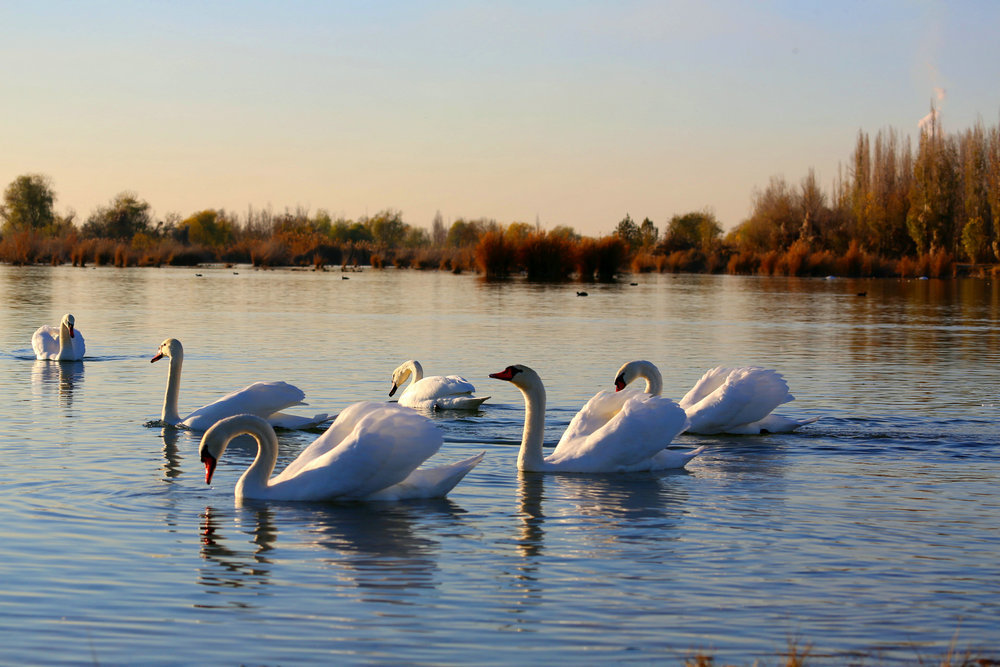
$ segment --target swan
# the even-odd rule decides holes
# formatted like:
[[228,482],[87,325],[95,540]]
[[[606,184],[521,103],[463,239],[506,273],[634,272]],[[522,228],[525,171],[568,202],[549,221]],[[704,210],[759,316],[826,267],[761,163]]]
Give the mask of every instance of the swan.
[[545,457],[542,450],[546,394],[542,381],[535,371],[524,365],[513,365],[489,377],[510,382],[520,389],[526,401],[525,424],[517,464],[520,471],[590,473],[644,471],[682,467],[702,451],[703,446],[687,453],[664,449],[687,425],[687,419],[683,410],[671,400],[638,392],[619,393],[601,390],[574,417],[551,454]]
[[424,377],[422,366],[415,360],[408,360],[394,370],[392,376],[392,387],[389,393],[390,398],[412,375],[412,381],[399,397],[398,404],[406,407],[430,409],[458,409],[475,410],[490,397],[477,397],[473,395],[475,388],[471,383],[459,376],[432,376]]
[[[689,433],[706,434],[753,434],[790,432],[806,424],[816,421],[818,417],[798,420],[771,413],[777,406],[794,400],[783,377],[777,371],[756,367],[741,367],[729,368],[720,366],[707,371],[695,385],[679,402],[690,420]],[[649,361],[639,360],[626,363],[618,371],[615,381],[616,391],[620,391],[640,377],[646,381],[645,393],[659,396],[662,390],[662,377],[657,367]]]
[[48,325],[43,325],[36,330],[32,337],[32,346],[37,360],[77,361],[83,359],[85,352],[85,342],[81,333],[75,329],[75,317],[71,314],[65,314],[62,319],[58,328]]
[[284,382],[258,382],[236,391],[196,410],[183,419],[178,414],[178,403],[180,378],[183,361],[183,348],[179,340],[168,338],[160,345],[157,353],[149,362],[155,362],[165,357],[169,359],[167,385],[161,415],[162,422],[174,426],[182,426],[195,431],[203,431],[219,420],[232,415],[247,413],[254,414],[267,419],[272,426],[288,429],[303,429],[315,427],[327,421],[329,416],[325,413],[318,414],[310,418],[280,412],[285,408],[302,404],[305,394],[299,388]]
[[454,464],[418,470],[418,466],[438,451],[443,441],[440,430],[425,418],[408,408],[378,402],[361,402],[350,406],[341,413],[329,428],[304,450],[278,476],[271,477],[278,455],[278,442],[274,430],[266,421],[255,415],[236,415],[217,422],[204,433],[199,446],[199,454],[206,471],[206,483],[210,484],[218,461],[230,441],[238,435],[248,434],[256,440],[258,447],[256,458],[236,483],[235,498],[294,501],[367,500],[393,500],[443,498],[483,457],[485,452]]

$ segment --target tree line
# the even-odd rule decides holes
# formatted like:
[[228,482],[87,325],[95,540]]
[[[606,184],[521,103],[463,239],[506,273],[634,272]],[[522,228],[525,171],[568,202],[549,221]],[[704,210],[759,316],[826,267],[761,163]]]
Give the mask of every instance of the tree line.
[[73,212],[60,217],[54,210],[55,194],[50,178],[39,174],[21,175],[6,188],[0,208],[0,261],[21,264],[37,263],[110,264],[121,266],[191,265],[210,262],[249,263],[259,266],[388,266],[474,271],[496,278],[521,273],[534,280],[609,279],[620,271],[682,271],[800,275],[939,276],[952,274],[959,265],[991,265],[1000,258],[1000,129],[979,124],[965,131],[945,135],[938,112],[932,108],[931,119],[921,130],[916,149],[894,129],[883,129],[874,136],[859,131],[852,155],[828,191],[824,191],[811,168],[796,186],[777,176],[752,194],[751,215],[726,234],[710,209],[673,215],[662,232],[648,216],[639,224],[628,213],[605,236],[589,239],[566,225],[547,230],[521,221],[503,225],[492,219],[457,219],[447,226],[439,212],[428,229],[406,223],[401,212],[390,208],[357,220],[333,217],[326,211],[253,209],[238,214],[221,209],[204,209],[185,218],[173,213],[154,221],[150,205],[131,192],[122,192],[78,225]]

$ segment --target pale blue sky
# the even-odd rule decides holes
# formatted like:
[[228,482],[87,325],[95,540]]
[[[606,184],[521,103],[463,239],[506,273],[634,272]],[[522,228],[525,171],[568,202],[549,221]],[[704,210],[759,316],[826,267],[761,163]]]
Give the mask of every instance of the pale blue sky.
[[586,235],[608,234],[627,212],[639,221],[648,216],[662,229],[672,215],[710,207],[728,230],[749,215],[753,191],[779,175],[796,185],[811,167],[827,189],[849,159],[858,132],[891,127],[916,139],[918,122],[942,88],[941,115],[946,131],[1000,123],[1000,2],[823,2],[611,2],[118,2],[84,2],[3,2],[0,7],[0,188],[26,172],[48,174],[57,194],[56,211],[76,210],[78,223],[125,189],[148,201],[158,217],[220,207],[243,214],[249,207],[324,209],[352,219],[387,208],[399,209],[408,223],[428,228],[437,210],[448,223],[459,217],[572,226]]

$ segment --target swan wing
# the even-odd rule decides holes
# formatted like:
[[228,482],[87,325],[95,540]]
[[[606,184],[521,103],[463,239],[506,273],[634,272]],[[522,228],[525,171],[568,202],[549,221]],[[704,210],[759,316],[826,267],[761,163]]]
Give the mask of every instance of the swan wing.
[[476,399],[472,396],[475,388],[470,382],[459,376],[429,376],[407,386],[398,401],[400,405],[407,407],[455,407],[467,399],[478,400],[472,407],[476,407],[487,398]]
[[733,369],[733,368],[719,366],[707,371],[685,395],[681,399],[678,403],[685,410],[697,404],[718,390],[724,385]]
[[71,338],[72,358],[68,360],[81,360],[85,355],[86,347],[84,338],[81,332],[75,328],[73,337]]
[[562,435],[553,453],[561,455],[563,451],[567,451],[605,425],[619,413],[627,400],[639,396],[643,392],[633,389],[626,389],[619,392],[601,391],[596,394],[577,412]]
[[226,417],[239,414],[253,414],[265,419],[291,406],[301,404],[306,395],[299,388],[284,382],[258,382],[231,393],[191,413],[180,423],[194,430],[206,430],[214,423]]
[[690,431],[698,433],[742,433],[742,426],[765,419],[777,406],[794,399],[783,377],[777,371],[755,367],[743,367],[731,369],[720,369],[727,372],[725,381],[712,392],[696,403],[685,407],[691,421]]
[[276,479],[293,476],[306,466],[312,461],[321,457],[339,445],[347,439],[360,421],[368,414],[391,404],[387,404],[375,402],[358,402],[347,407],[340,413],[327,430],[302,451],[297,458],[293,461],[280,473]]
[[43,360],[54,359],[59,351],[59,327],[54,327],[50,325],[43,325],[36,330],[32,336],[32,346],[36,359]]
[[363,498],[403,481],[424,461],[438,451],[443,442],[441,432],[429,421],[411,410],[390,404],[362,403],[354,410],[345,410],[325,433],[273,480],[272,485],[292,487],[305,499],[324,500],[339,498]]
[[[642,468],[687,426],[687,415],[677,404],[666,398],[635,392],[621,401],[621,409],[602,425],[587,431],[596,425],[596,418],[569,438],[562,439],[546,462],[563,470],[574,472],[612,472]],[[610,409],[614,404],[609,397],[601,395],[614,392],[600,392],[583,408],[595,415]]]

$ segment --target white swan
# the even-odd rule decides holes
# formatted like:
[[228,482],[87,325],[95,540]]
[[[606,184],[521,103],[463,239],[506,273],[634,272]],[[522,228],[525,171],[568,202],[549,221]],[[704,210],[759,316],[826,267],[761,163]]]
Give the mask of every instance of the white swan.
[[165,423],[174,426],[182,426],[192,430],[203,431],[219,420],[233,415],[249,413],[267,419],[272,426],[288,429],[302,429],[315,427],[329,420],[326,412],[309,417],[286,414],[280,411],[292,406],[303,404],[305,395],[299,388],[284,382],[258,382],[236,391],[196,410],[182,419],[178,412],[178,402],[181,370],[183,363],[183,347],[179,341],[171,338],[166,340],[160,345],[157,353],[149,362],[155,362],[165,357],[169,359],[168,380],[160,419]]
[[[687,432],[702,434],[754,434],[790,432],[806,424],[816,421],[818,417],[798,420],[771,413],[777,406],[794,400],[783,377],[777,371],[755,367],[717,367],[708,371],[679,402],[691,421]],[[620,391],[637,378],[646,379],[646,393],[659,396],[662,390],[662,376],[656,366],[648,361],[639,360],[626,363],[618,371],[615,381],[616,390]]]
[[422,367],[416,360],[408,360],[394,370],[392,376],[392,387],[389,393],[390,398],[412,375],[412,382],[407,386],[398,399],[398,404],[407,407],[429,409],[460,409],[471,410],[476,409],[490,397],[477,397],[473,395],[475,388],[471,383],[459,376],[432,376],[424,377]]
[[431,422],[410,409],[386,403],[362,402],[350,406],[341,413],[328,430],[321,435],[279,474],[271,478],[277,458],[278,444],[275,432],[265,420],[253,415],[237,415],[218,422],[206,431],[201,440],[199,453],[206,470],[206,483],[210,484],[217,463],[232,438],[248,433],[257,441],[258,451],[255,459],[235,485],[236,498],[296,501],[367,500],[395,500],[444,497],[483,457],[484,453],[450,465],[418,470],[418,466],[438,451],[443,441],[441,433]]
[[75,317],[71,314],[65,314],[58,328],[48,325],[43,325],[36,330],[32,337],[32,346],[37,360],[77,361],[82,359],[85,354],[85,342],[81,333],[75,329]]
[[564,472],[587,473],[641,471],[680,468],[702,451],[702,447],[687,453],[664,449],[685,428],[687,421],[684,411],[670,400],[638,392],[621,393],[605,391],[599,392],[574,417],[551,454],[545,457],[542,450],[546,394],[542,381],[535,371],[523,365],[513,365],[500,372],[491,374],[492,378],[508,381],[518,387],[524,396],[526,408],[523,436],[517,464],[519,470],[533,472]]

